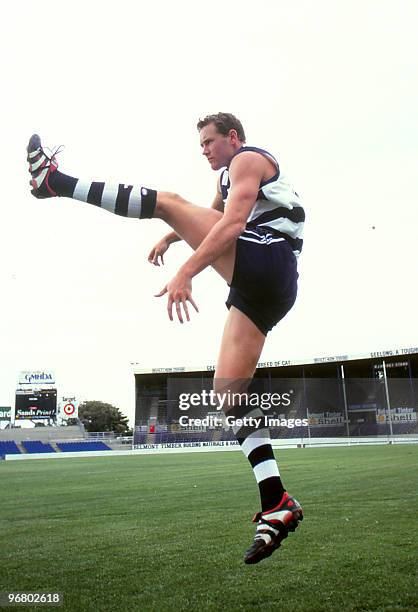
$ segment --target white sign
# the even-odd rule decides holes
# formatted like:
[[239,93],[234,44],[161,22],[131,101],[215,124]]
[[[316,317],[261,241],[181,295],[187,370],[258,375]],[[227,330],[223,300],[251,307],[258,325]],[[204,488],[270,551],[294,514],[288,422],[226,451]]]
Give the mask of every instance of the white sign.
[[62,420],[73,418],[78,418],[78,407],[79,403],[75,397],[63,397],[59,405],[59,413]]
[[29,385],[33,387],[40,387],[46,384],[48,385],[55,384],[55,376],[53,372],[49,371],[22,371],[19,375],[19,385]]
[[195,448],[218,447],[223,447],[238,446],[239,449],[239,443],[236,441],[217,441],[207,442],[195,441],[197,442],[174,443],[152,444],[135,444],[133,448],[136,449],[141,449],[156,450],[164,448]]
[[342,426],[347,422],[341,413],[318,413],[309,415],[309,425],[312,427],[337,426]]
[[405,410],[401,410],[391,409],[390,419],[389,416],[388,411],[378,411],[376,415],[376,423],[389,423],[390,421],[398,423],[417,423],[417,413],[411,409]]

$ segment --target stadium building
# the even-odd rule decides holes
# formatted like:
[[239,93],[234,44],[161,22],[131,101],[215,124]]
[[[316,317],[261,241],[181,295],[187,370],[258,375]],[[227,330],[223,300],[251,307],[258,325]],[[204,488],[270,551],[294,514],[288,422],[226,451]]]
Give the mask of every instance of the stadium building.
[[[411,441],[418,433],[418,347],[394,349],[359,355],[342,355],[291,361],[259,362],[254,381],[248,390],[253,400],[256,396],[265,403],[262,407],[273,441],[280,445],[290,444],[339,443],[369,441]],[[134,448],[148,448],[154,446],[190,445],[217,446],[236,444],[232,429],[225,421],[215,401],[209,401],[209,394],[213,384],[214,366],[157,368],[142,369],[139,364],[132,364],[134,368],[136,395],[134,438]],[[195,401],[182,409],[180,400],[193,395]]]

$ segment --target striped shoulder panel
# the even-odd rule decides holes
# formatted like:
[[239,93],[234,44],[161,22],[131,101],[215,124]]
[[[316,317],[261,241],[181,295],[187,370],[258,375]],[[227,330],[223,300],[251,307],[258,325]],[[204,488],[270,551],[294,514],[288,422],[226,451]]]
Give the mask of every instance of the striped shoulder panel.
[[228,168],[225,168],[221,173],[219,183],[222,196],[222,198],[224,201],[227,199],[229,187],[230,187],[230,182]]

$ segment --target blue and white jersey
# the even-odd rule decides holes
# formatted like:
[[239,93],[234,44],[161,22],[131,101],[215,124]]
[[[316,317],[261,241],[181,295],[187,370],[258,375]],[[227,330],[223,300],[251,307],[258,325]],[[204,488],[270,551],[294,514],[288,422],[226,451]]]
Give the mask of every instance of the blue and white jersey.
[[[266,237],[264,241],[270,242],[284,239],[289,242],[296,256],[300,254],[303,244],[302,236],[305,217],[305,213],[298,195],[281,171],[277,160],[268,152],[259,148],[248,146],[242,146],[235,155],[248,151],[254,151],[260,153],[273,162],[277,170],[273,177],[260,183],[257,199],[248,217],[246,230],[240,238],[245,240],[260,241],[260,228],[264,228]],[[220,176],[220,187],[224,204],[227,200],[230,183],[228,168],[224,168]],[[257,235],[252,229],[258,228]]]

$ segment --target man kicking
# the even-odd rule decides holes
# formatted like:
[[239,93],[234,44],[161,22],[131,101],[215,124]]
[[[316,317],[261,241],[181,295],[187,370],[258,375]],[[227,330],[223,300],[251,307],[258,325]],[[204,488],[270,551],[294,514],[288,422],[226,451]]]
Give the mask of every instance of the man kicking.
[[[305,216],[299,197],[283,175],[275,158],[263,149],[245,146],[246,139],[242,123],[231,113],[219,113],[205,117],[197,123],[202,151],[214,171],[224,168],[219,177],[216,195],[211,208],[202,208],[191,203],[174,193],[156,191],[143,186],[81,180],[61,173],[54,152],[49,157],[43,150],[39,136],[33,134],[27,147],[32,193],[36,198],[68,197],[92,204],[119,215],[142,219],[155,217],[163,220],[173,229],[150,252],[149,261],[158,266],[171,242],[182,239],[195,251],[157,296],[167,295],[168,317],[173,321],[173,306],[180,322],[190,321],[188,303],[198,310],[192,295],[192,279],[210,264],[231,287],[226,304],[229,310],[225,325],[214,378],[215,391],[245,390],[253,377],[267,334],[290,310],[296,299],[298,276],[296,258],[302,250],[302,233]],[[301,505],[284,490],[272,448],[268,429],[234,428],[234,432],[253,469],[260,493],[261,509],[253,519],[257,524],[254,541],[243,557],[246,564],[254,564],[271,555],[303,518]],[[233,416],[263,417],[262,409],[241,405],[227,407]]]

